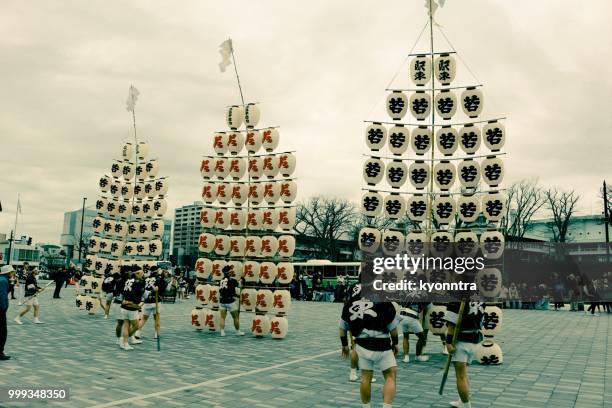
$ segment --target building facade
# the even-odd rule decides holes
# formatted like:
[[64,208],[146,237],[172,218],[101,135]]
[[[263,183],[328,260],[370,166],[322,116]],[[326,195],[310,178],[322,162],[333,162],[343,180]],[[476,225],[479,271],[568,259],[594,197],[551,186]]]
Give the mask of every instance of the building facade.
[[203,202],[197,201],[192,204],[183,206],[175,209],[174,225],[172,237],[172,260],[175,265],[193,267],[199,255],[198,246],[199,235],[203,232],[203,228],[200,223],[200,213],[204,206]]
[[[603,216],[599,215],[586,215],[582,216],[575,216],[570,219],[566,241],[573,243],[601,243],[605,242],[605,225]],[[553,224],[553,220],[549,218],[548,219],[532,220],[527,229],[525,234],[525,238],[548,242],[554,241],[554,237],[552,229]]]
[[[0,265],[6,265],[10,257],[11,265],[23,265],[24,262],[28,262],[32,266],[38,266],[40,262],[40,253],[39,249],[30,243],[29,245],[27,236],[20,239],[16,239],[12,244],[7,240],[0,241]],[[9,248],[11,253],[9,258]]]

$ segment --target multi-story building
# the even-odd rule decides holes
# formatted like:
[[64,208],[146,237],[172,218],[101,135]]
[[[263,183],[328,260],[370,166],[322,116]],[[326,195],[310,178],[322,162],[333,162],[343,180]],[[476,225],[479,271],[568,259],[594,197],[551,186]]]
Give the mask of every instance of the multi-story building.
[[6,238],[2,241],[0,241],[0,265],[6,265],[9,258],[9,248],[11,249],[10,262],[13,265],[23,265],[24,262],[28,262],[32,266],[38,266],[40,259],[40,253],[37,247],[31,244],[31,238],[26,237],[22,237],[19,239],[15,239],[12,245]]
[[[601,243],[605,242],[605,225],[603,216],[599,215],[584,215],[571,217],[566,238],[567,242],[578,243]],[[554,236],[552,231],[553,219],[548,219],[532,220],[527,229],[525,234],[525,238],[533,239],[541,241],[554,241]],[[612,234],[612,227],[610,232]]]
[[200,223],[199,219],[201,210],[204,206],[203,202],[196,201],[192,204],[183,206],[175,209],[174,227],[172,249],[173,259],[174,263],[180,266],[193,266],[198,256],[198,245],[199,235],[203,232],[203,228]]

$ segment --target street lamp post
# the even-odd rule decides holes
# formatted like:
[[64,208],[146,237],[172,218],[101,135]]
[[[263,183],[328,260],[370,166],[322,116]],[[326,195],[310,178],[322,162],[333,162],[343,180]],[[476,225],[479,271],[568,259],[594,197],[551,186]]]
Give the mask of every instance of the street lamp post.
[[79,239],[79,250],[78,263],[80,266],[81,262],[83,245],[83,230],[84,224],[85,210],[85,206],[87,198],[85,197],[84,196],[83,200],[81,218],[80,236]]

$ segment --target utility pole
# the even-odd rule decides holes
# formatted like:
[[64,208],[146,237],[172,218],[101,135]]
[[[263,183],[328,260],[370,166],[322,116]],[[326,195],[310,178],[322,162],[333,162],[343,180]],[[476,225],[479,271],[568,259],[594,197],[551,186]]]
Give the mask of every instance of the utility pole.
[[609,261],[609,233],[609,229],[610,215],[608,205],[608,201],[607,188],[605,180],[603,182],[603,191],[604,213],[604,225],[605,231],[606,253],[606,261]]
[[5,264],[10,265],[11,263],[12,253],[12,249],[14,238],[14,230],[11,230],[11,232],[9,242],[8,254],[7,259],[7,263]]
[[85,206],[87,198],[85,197],[83,200],[81,216],[80,236],[79,241],[79,253],[78,260],[79,266],[81,263],[82,252],[83,246],[83,230],[84,224],[85,210]]

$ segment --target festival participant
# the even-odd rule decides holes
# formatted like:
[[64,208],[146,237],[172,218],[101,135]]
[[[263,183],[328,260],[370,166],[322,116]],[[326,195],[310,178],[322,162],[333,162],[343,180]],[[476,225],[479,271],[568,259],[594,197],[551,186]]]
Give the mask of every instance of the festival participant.
[[38,292],[42,290],[38,285],[36,277],[38,275],[38,271],[39,270],[35,269],[30,272],[28,272],[25,281],[24,304],[25,308],[14,320],[17,324],[22,325],[21,317],[28,313],[34,307],[34,318],[33,322],[36,324],[42,324],[43,322],[39,320],[40,312],[40,306],[38,300],[36,296]]
[[123,318],[121,311],[121,305],[123,297],[123,290],[125,282],[131,275],[131,266],[121,266],[119,275],[114,279],[113,298],[113,309],[114,307],[117,314],[116,335],[116,344],[121,347],[123,343],[121,337],[122,337],[123,323],[124,323]]
[[26,278],[29,272],[29,262],[24,262],[21,268],[18,268],[16,272],[17,281],[18,295],[18,299],[20,303],[24,302],[25,292],[25,288]]
[[426,336],[425,334],[419,318],[419,304],[410,303],[400,309],[401,322],[400,326],[403,333],[403,351],[404,355],[403,362],[408,364],[409,360],[409,334],[413,333],[417,336],[416,355],[417,360],[421,362],[425,362],[429,360],[429,356],[423,354],[423,350],[426,343]]
[[9,305],[9,300],[8,296],[9,290],[9,275],[14,274],[14,270],[9,264],[0,268],[0,361],[5,361],[10,359],[10,356],[4,355],[4,348],[7,338],[7,324],[6,315]]
[[121,309],[121,317],[123,322],[122,329],[122,340],[120,347],[125,350],[129,350],[133,349],[127,341],[131,336],[132,344],[140,344],[142,341],[133,337],[139,325],[139,310],[141,306],[144,292],[143,270],[139,267],[135,267],[132,276],[127,279],[123,286]]
[[230,275],[232,267],[227,265],[222,268],[222,271],[224,276],[219,283],[219,289],[220,303],[219,307],[220,311],[220,334],[223,338],[225,335],[225,321],[228,310],[229,311],[233,319],[234,326],[236,331],[236,335],[241,336],[245,334],[240,330],[239,311],[239,284],[237,280]]
[[[157,266],[152,266],[148,275],[145,279],[145,289],[144,304],[142,310],[142,316],[137,333],[135,334],[135,338],[140,339],[141,335],[140,331],[144,327],[150,315],[153,315],[156,320],[156,310],[158,307],[156,303],[156,293],[158,297],[165,291],[166,283],[163,275]],[[157,328],[155,330],[154,338],[157,338]]]
[[381,302],[375,303],[364,298],[353,290],[352,297],[344,304],[339,330],[342,347],[342,357],[347,358],[349,354],[347,331],[352,334],[356,342],[355,350],[359,358],[359,366],[362,372],[361,379],[360,393],[362,402],[364,408],[371,408],[371,381],[374,369],[378,368],[382,371],[385,382],[383,386],[383,408],[391,408],[396,390],[396,362],[395,357],[398,352],[398,338],[397,325],[399,321],[394,306],[389,302]]
[[446,346],[452,357],[452,361],[455,369],[457,386],[460,400],[450,402],[450,406],[462,408],[471,408],[470,393],[467,366],[473,360],[479,344],[483,338],[481,331],[484,313],[483,303],[479,302],[466,302],[463,313],[456,344],[452,346],[452,340],[456,327],[460,306],[458,302],[448,303],[445,317],[447,324]]
[[[350,344],[350,367],[349,382],[355,382],[358,380],[357,373],[358,363],[359,359],[355,347],[356,345],[353,337],[349,332]],[[358,283],[350,286],[346,292],[346,299],[345,303],[352,301],[356,297],[360,295],[361,285]],[[376,378],[372,377],[371,383],[376,382]]]
[[110,272],[110,273],[107,272],[104,277],[101,289],[104,295],[100,297],[100,303],[104,311],[104,319],[108,319],[110,311],[110,309],[114,299],[115,286],[120,277],[119,273]]

